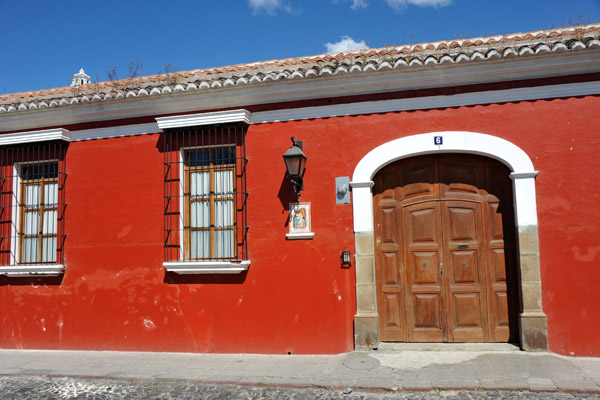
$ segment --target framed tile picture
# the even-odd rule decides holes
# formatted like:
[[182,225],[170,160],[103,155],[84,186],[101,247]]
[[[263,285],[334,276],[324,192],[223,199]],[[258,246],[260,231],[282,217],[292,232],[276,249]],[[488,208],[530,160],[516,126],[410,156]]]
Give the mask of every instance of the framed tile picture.
[[290,203],[289,229],[289,233],[286,235],[288,239],[311,239],[314,235],[311,230],[311,206],[310,202],[300,202],[298,203]]

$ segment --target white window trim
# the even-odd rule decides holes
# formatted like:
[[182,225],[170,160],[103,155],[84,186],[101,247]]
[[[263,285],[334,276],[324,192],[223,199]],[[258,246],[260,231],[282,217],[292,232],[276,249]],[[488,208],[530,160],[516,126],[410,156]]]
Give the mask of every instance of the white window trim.
[[286,238],[289,240],[311,239],[313,239],[315,234],[313,233],[315,232],[312,232],[308,233],[290,233],[286,234]]
[[237,109],[233,110],[181,115],[155,118],[159,129],[163,129],[182,128],[196,126],[203,126],[228,123],[241,122],[246,124],[250,124],[251,113],[244,109]]
[[19,235],[18,228],[20,225],[20,209],[19,200],[21,193],[21,184],[22,166],[27,165],[46,163],[59,162],[59,159],[48,159],[46,160],[38,160],[30,162],[18,162],[13,165],[13,175],[16,179],[13,179],[13,202],[16,206],[12,207],[11,224],[11,238],[15,238],[11,242],[10,265],[6,266],[0,266],[0,275],[13,276],[38,276],[42,275],[49,276],[56,276],[64,273],[65,267],[63,264],[42,264],[38,265],[32,264],[17,264],[17,255],[19,248]]
[[166,271],[181,274],[235,274],[247,271],[250,265],[250,259],[237,262],[233,261],[215,261],[171,262],[164,262],[163,265]]
[[71,132],[63,128],[54,128],[56,129],[40,130],[7,134],[0,135],[0,146],[19,144],[24,144],[56,140],[62,140],[67,142],[71,142]]
[[[235,109],[224,111],[181,115],[156,118],[157,124],[159,130],[177,128],[187,128],[197,126],[204,126],[227,123],[241,122],[246,124],[250,124],[251,113],[244,109]],[[191,261],[163,262],[163,266],[168,272],[172,272],[180,274],[229,274],[240,273],[247,270],[250,264],[250,260],[232,261],[220,260],[218,261]],[[234,145],[214,146],[184,147],[180,149],[179,157],[180,157],[179,163],[180,167],[179,173],[184,179],[180,179],[179,189],[180,193],[180,205],[179,236],[181,245],[180,254],[180,259],[184,259],[185,254],[184,241],[184,227],[185,217],[183,213],[184,207],[184,187],[185,183],[184,169],[185,151],[214,147],[225,147]]]
[[66,268],[66,266],[62,264],[45,264],[43,265],[22,265],[0,266],[0,275],[3,275],[11,277],[25,277],[48,276],[58,276],[63,274]]

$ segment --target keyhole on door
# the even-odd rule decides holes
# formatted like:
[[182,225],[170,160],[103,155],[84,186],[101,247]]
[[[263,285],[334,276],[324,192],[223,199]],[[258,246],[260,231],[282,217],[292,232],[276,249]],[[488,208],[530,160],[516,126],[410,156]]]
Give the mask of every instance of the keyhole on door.
[[462,267],[466,267],[467,266],[466,262],[463,262],[462,265]]
[[426,268],[427,266],[427,264],[425,263],[423,263],[423,268]]

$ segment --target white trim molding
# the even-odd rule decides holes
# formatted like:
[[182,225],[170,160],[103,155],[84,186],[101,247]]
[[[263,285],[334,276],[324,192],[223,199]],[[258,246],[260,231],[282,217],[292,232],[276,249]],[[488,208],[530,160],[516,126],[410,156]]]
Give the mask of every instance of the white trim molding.
[[229,123],[242,122],[249,125],[251,118],[251,113],[244,109],[232,110],[182,115],[156,118],[159,129],[182,128],[182,127],[201,126]]
[[[172,128],[239,122],[250,124],[258,124],[310,119],[348,116],[454,107],[556,98],[561,98],[600,94],[600,82],[577,83],[524,88],[485,91],[444,96],[430,96],[402,99],[361,102],[327,106],[306,107],[256,112],[252,113],[244,109],[202,113],[156,118],[157,122],[131,125],[114,126],[73,131],[68,131],[62,128],[9,134],[0,134],[0,145],[59,139],[70,141],[77,141],[160,133],[165,129]],[[3,120],[1,131],[6,125]]]
[[237,262],[231,261],[223,261],[221,262],[217,261],[195,262],[163,262],[163,266],[167,272],[171,272],[179,274],[235,274],[247,271],[250,265],[250,259]]
[[313,233],[315,232],[312,232],[308,233],[287,233],[286,235],[286,239],[291,240],[292,240],[313,239],[315,234]]
[[41,130],[6,134],[0,135],[0,146],[8,145],[21,144],[36,142],[40,142],[56,140],[61,140],[69,142],[71,141],[71,132],[62,128],[56,128],[54,129]]
[[592,95],[600,94],[600,82],[585,82],[583,83],[574,83],[498,90],[482,91],[449,95],[429,96],[377,101],[350,103],[327,106],[319,106],[258,112],[252,113],[251,124],[267,123],[320,118],[326,118],[379,113],[419,110],[456,107],[522,101]]
[[[372,150],[360,160],[355,169],[352,180],[354,227],[354,232],[373,232],[373,218],[371,186],[374,175],[384,166],[401,159],[424,154],[451,153],[465,153],[476,154],[493,158],[505,164],[510,168],[515,184],[515,205],[517,222],[518,226],[524,226],[537,225],[537,215],[534,178],[537,173],[529,157],[522,149],[505,139],[485,134],[460,131],[444,131],[427,133],[404,137],[386,143]],[[443,145],[435,144],[434,139],[437,135],[443,138]]]
[[65,266],[61,264],[52,264],[50,265],[22,265],[0,266],[0,275],[4,275],[10,277],[27,277],[50,276],[58,276],[64,273],[65,269]]
[[353,189],[358,188],[370,188],[374,186],[374,182],[372,181],[356,182],[352,181],[351,183],[350,181],[350,185]]

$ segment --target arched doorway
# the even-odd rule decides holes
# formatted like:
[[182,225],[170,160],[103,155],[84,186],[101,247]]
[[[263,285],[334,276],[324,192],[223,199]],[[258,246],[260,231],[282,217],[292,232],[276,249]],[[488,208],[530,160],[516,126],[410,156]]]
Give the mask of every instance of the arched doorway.
[[384,167],[374,176],[373,200],[377,310],[379,317],[379,336],[381,341],[420,342],[518,342],[518,307],[516,254],[512,186],[508,168],[496,160],[468,154],[439,154],[402,159]]
[[454,153],[478,155],[497,160],[507,167],[512,181],[513,203],[515,217],[516,265],[518,280],[518,298],[519,302],[518,329],[519,342],[524,350],[547,350],[547,319],[542,307],[542,300],[535,186],[535,178],[537,174],[528,155],[516,145],[502,138],[479,133],[459,131],[444,131],[427,133],[403,137],[383,144],[368,152],[356,165],[351,182],[354,232],[355,236],[356,300],[357,311],[354,320],[355,348],[360,349],[377,348],[380,340],[379,323],[379,310],[377,304],[375,262],[376,255],[373,216],[373,179],[380,170],[390,164],[402,159],[425,155]]

